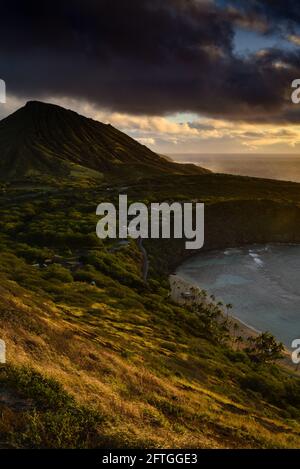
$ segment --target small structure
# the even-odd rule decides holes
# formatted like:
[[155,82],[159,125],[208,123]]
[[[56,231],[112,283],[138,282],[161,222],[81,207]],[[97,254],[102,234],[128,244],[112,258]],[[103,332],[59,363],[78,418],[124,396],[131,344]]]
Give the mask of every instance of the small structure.
[[192,293],[190,291],[186,291],[181,293],[181,297],[184,299],[192,299],[193,297]]
[[5,341],[0,339],[0,364],[5,364],[6,362],[6,346]]

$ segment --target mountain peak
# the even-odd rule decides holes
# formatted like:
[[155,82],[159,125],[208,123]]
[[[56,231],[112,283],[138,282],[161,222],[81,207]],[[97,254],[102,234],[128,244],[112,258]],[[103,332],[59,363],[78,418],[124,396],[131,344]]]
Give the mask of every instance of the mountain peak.
[[57,105],[34,100],[27,102],[24,106],[0,122],[0,172],[2,177],[19,177],[37,174],[68,177],[72,172],[75,165],[102,173],[109,172],[137,175],[164,173],[199,174],[200,168],[177,164],[166,160],[127,135],[111,126],[80,115]]
[[41,105],[45,105],[47,104],[41,101],[35,100],[30,100],[28,101],[27,101],[25,105],[26,107],[37,106]]
[[66,109],[58,105],[41,101],[37,100],[28,100],[25,105],[21,108],[18,110],[42,109],[49,109],[47,110],[59,109],[63,111],[66,111]]

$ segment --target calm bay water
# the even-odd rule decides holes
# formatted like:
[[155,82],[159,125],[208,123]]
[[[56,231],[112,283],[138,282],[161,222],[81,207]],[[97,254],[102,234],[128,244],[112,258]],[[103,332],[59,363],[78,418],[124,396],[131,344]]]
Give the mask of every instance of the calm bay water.
[[218,154],[171,154],[170,157],[177,162],[184,163],[193,163],[211,170],[214,172],[248,176],[265,178],[278,179],[287,181],[300,182],[300,155],[280,154]]
[[289,348],[293,339],[300,338],[300,245],[267,245],[265,246],[253,246],[237,249],[231,249],[202,253],[188,260],[177,269],[177,274],[185,280],[207,290],[210,294],[214,294],[218,300],[233,304],[232,314],[246,324],[259,331],[270,331]]

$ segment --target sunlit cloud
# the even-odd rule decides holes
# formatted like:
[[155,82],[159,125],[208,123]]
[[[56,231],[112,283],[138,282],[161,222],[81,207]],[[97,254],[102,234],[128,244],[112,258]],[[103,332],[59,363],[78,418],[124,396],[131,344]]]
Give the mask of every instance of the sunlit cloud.
[[294,35],[289,35],[287,38],[289,41],[298,46],[300,46],[300,35],[298,35],[292,34]]
[[155,145],[155,140],[154,138],[140,137],[142,138],[137,138],[137,141],[142,144],[147,146],[154,145]]
[[19,108],[24,105],[24,100],[21,99],[16,97],[9,94],[7,94],[6,99],[6,103],[1,103],[0,106],[0,119],[1,119],[7,116],[15,111]]
[[[261,152],[280,151],[296,153],[298,149],[300,154],[300,127],[296,124],[278,124],[239,122],[188,114],[180,114],[165,116],[139,116],[109,111],[98,107],[88,102],[65,97],[55,98],[49,96],[45,101],[54,103],[75,111],[87,117],[112,125],[131,136],[141,143],[158,152],[181,152],[185,153],[202,152]],[[8,96],[7,103],[0,106],[0,117],[4,117],[25,104],[25,100],[20,99],[13,96]]]
[[286,152],[294,152],[299,147],[300,154],[300,129],[298,125],[289,123],[279,125],[263,123],[234,122],[229,120],[208,118],[194,115],[192,120],[187,120],[189,116],[183,115],[180,123],[180,115],[160,116],[138,116],[121,113],[111,112],[101,109],[87,102],[63,98],[57,99],[49,98],[50,101],[75,110],[81,114],[91,117],[102,122],[109,123],[135,138],[141,143],[150,147],[155,151],[161,151],[162,147],[170,151],[195,152],[199,146],[199,152],[205,152],[207,147],[211,152],[216,145],[216,151],[220,151],[224,141],[224,151],[243,151],[247,152],[264,151],[282,151],[283,146]]

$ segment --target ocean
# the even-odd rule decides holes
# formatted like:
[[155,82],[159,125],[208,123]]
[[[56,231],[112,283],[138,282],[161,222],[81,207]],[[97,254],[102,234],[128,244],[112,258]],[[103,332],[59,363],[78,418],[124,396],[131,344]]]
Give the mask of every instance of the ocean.
[[282,154],[168,154],[175,161],[181,163],[193,163],[211,170],[214,172],[248,176],[264,178],[268,178],[296,182],[300,182],[300,155]]
[[239,319],[247,325],[258,331],[268,331],[290,348],[293,339],[300,339],[300,292],[299,288],[300,274],[300,245],[254,245],[247,247],[206,252],[190,258],[179,267],[176,272],[181,278],[202,288],[215,295],[217,300],[233,304],[233,309],[231,314]]

